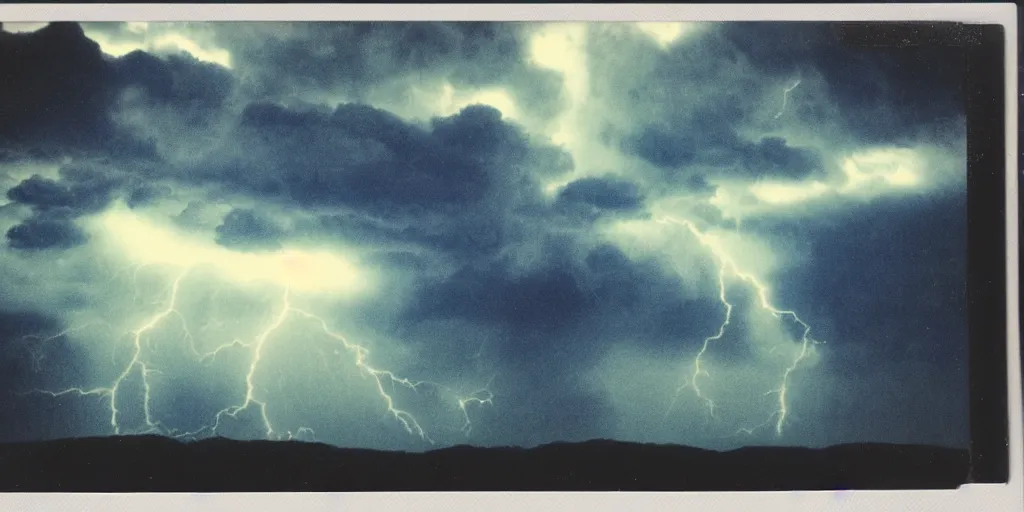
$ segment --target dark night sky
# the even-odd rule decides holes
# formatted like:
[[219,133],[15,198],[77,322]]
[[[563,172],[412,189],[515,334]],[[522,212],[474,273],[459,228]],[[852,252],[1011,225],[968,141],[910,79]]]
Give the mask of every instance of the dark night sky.
[[601,438],[727,447],[748,444],[824,445],[858,440],[967,445],[965,304],[965,120],[961,98],[962,56],[954,49],[863,50],[843,46],[824,23],[673,24],[385,23],[97,23],[5,26],[0,43],[0,175],[6,193],[0,216],[5,239],[0,258],[0,371],[0,441],[152,431],[175,435],[317,439],[338,445],[413,450],[447,444],[522,445]]

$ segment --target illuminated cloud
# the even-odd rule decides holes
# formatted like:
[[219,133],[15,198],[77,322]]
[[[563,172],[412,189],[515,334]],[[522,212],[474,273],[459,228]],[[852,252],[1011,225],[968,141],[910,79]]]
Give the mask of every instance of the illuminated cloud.
[[652,38],[660,45],[666,49],[674,43],[684,37],[693,33],[703,27],[700,23],[674,22],[640,22],[635,24],[639,29]]
[[312,251],[282,248],[276,251],[263,253],[239,252],[184,233],[176,232],[173,227],[144,219],[123,208],[114,207],[96,219],[98,242],[110,244],[112,252],[126,259],[128,264],[168,266],[182,268],[201,266],[212,268],[219,276],[241,283],[271,284],[300,293],[357,293],[365,290],[373,283],[367,271],[359,269],[354,263],[328,251]]
[[191,23],[168,24],[164,23],[129,22],[111,27],[103,25],[86,26],[86,35],[98,43],[103,53],[115,57],[120,57],[136,51],[143,51],[158,55],[185,53],[200,61],[214,64],[231,69],[231,55],[229,51],[218,47],[209,41],[202,40],[202,27],[198,27],[199,38],[192,36],[197,24]]
[[3,186],[0,321],[0,383],[9,394],[0,411],[0,440],[147,432],[183,437],[311,439],[349,446],[415,450],[452,444],[523,445],[604,437],[728,448],[744,444],[824,444],[851,441],[891,441],[964,445],[967,433],[963,299],[964,262],[965,142],[956,49],[860,50],[835,42],[826,26],[813,24],[350,23],[60,23],[10,26],[0,36],[0,58],[16,65],[0,74],[0,111],[14,113],[0,129],[0,182]]
[[765,203],[781,205],[795,204],[818,198],[826,194],[829,190],[828,186],[818,181],[812,181],[808,183],[787,184],[779,183],[756,183],[749,188],[756,198]]

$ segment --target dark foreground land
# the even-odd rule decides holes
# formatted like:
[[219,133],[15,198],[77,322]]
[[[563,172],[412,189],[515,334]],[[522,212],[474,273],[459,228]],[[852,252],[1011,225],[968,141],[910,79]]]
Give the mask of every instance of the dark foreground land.
[[966,451],[935,447],[874,444],[840,445],[819,450],[799,448],[747,448],[721,453],[682,446],[625,443],[599,440],[581,443],[552,444],[530,449],[457,447],[422,453],[387,452],[338,448],[318,443],[214,440],[186,443],[155,436],[74,439],[33,443],[0,444],[0,491],[59,492],[406,491],[608,491],[619,490],[680,491],[889,489],[954,488],[966,482],[970,460]]

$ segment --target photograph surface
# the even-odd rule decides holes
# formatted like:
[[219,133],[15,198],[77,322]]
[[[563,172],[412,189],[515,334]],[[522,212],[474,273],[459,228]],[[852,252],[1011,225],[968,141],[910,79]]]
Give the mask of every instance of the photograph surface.
[[970,435],[967,316],[967,137],[964,47],[942,42],[875,47],[826,22],[650,23],[484,22],[58,22],[4,24],[0,36],[0,232],[0,461],[4,491],[733,490],[956,487],[967,479]]

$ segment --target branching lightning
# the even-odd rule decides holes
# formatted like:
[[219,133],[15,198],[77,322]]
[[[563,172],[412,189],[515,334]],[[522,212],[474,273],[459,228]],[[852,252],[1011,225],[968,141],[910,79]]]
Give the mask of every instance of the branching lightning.
[[[275,335],[289,322],[301,321],[312,322],[327,340],[338,345],[339,350],[351,355],[353,364],[365,375],[374,379],[375,389],[388,414],[411,435],[431,444],[435,443],[415,414],[397,406],[394,390],[400,387],[416,392],[425,387],[431,387],[446,394],[463,421],[460,431],[469,436],[473,426],[470,414],[471,406],[493,405],[493,395],[489,389],[493,378],[483,388],[468,394],[458,392],[452,388],[429,381],[414,381],[372,365],[368,348],[331,329],[324,318],[294,305],[290,288],[284,288],[278,305],[262,330],[254,339],[247,341],[236,337],[207,351],[199,351],[186,317],[179,308],[180,292],[193,267],[187,267],[174,277],[161,310],[147,317],[127,334],[131,339],[131,357],[109,385],[94,388],[72,387],[57,391],[37,389],[19,395],[40,394],[56,398],[69,395],[86,397],[93,396],[105,398],[110,415],[109,422],[114,434],[158,433],[179,438],[197,438],[202,435],[216,436],[226,418],[237,418],[240,413],[252,409],[258,411],[261,424],[261,435],[268,439],[316,439],[316,433],[309,427],[280,431],[272,424],[268,411],[271,406],[267,399],[259,394],[259,373],[266,356],[266,347],[275,341]],[[227,350],[246,350],[251,354],[244,378],[245,394],[236,404],[225,407],[216,413],[209,424],[198,429],[184,432],[167,426],[155,417],[151,405],[154,398],[154,384],[149,377],[161,371],[153,367],[148,356],[153,332],[158,327],[174,321],[183,333],[181,340],[197,362],[209,364]],[[131,430],[125,425],[119,407],[125,398],[122,386],[131,376],[139,376],[142,387],[140,401],[143,414],[142,427]],[[43,341],[67,335],[85,326],[63,331],[48,338],[35,337]],[[137,300],[139,265],[133,273]]]
[[494,394],[489,389],[495,376],[492,376],[484,387],[464,397],[458,398],[458,406],[464,418],[464,423],[460,430],[468,436],[471,433],[473,425],[468,410],[468,406],[473,405],[481,406],[484,405],[493,405]]
[[824,342],[811,338],[810,334],[811,328],[793,311],[779,309],[771,303],[767,286],[759,279],[739,267],[728,253],[708,235],[700,231],[693,222],[669,217],[662,217],[655,222],[684,227],[709,251],[718,265],[718,296],[725,312],[723,321],[715,334],[704,339],[701,348],[693,359],[692,371],[685,384],[677,388],[666,414],[668,416],[682,392],[688,389],[692,389],[697,398],[708,407],[710,416],[714,416],[716,404],[701,388],[699,380],[703,377],[710,378],[710,374],[703,364],[703,358],[712,344],[723,338],[732,319],[733,305],[727,299],[727,277],[731,276],[747,284],[756,292],[759,306],[777,319],[788,317],[803,329],[799,340],[801,349],[784,370],[780,378],[778,387],[768,391],[765,395],[777,395],[777,407],[765,422],[750,428],[740,428],[737,433],[753,434],[756,430],[770,425],[774,419],[776,435],[781,435],[789,412],[787,397],[791,375],[807,357],[811,345]]
[[45,358],[45,352],[41,349],[48,343],[70,335],[75,334],[88,328],[98,325],[103,325],[109,328],[114,329],[109,323],[100,321],[92,321],[83,324],[68,328],[54,334],[47,336],[36,334],[25,335],[20,338],[21,341],[32,344],[28,348],[29,355],[32,361],[32,370],[38,374],[42,370],[42,364]]
[[[153,419],[151,409],[151,395],[152,387],[148,376],[159,371],[150,367],[143,357],[144,335],[172,315],[180,319],[184,326],[184,319],[176,309],[177,299],[180,284],[187,271],[178,275],[172,283],[170,297],[166,308],[150,317],[146,322],[130,332],[132,340],[132,358],[109,386],[86,389],[79,387],[73,387],[58,391],[35,389],[34,392],[56,397],[73,394],[80,396],[101,396],[107,398],[110,415],[110,424],[115,434],[121,434],[123,430],[118,418],[121,411],[118,408],[118,393],[125,380],[137,371],[141,378],[144,391],[142,400],[145,428],[139,433],[152,433],[160,430],[160,424]],[[63,335],[72,329],[57,334]]]
[[783,114],[787,105],[788,99],[789,94],[798,87],[801,83],[801,79],[796,79],[793,83],[788,86],[784,88],[783,93],[782,103],[779,111],[775,114],[774,119],[780,118]]

